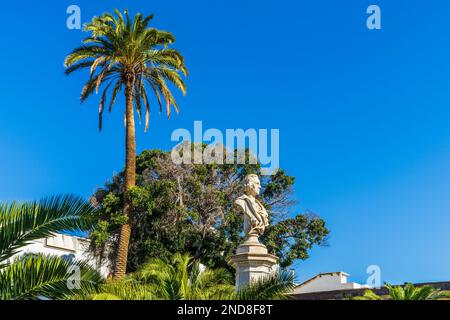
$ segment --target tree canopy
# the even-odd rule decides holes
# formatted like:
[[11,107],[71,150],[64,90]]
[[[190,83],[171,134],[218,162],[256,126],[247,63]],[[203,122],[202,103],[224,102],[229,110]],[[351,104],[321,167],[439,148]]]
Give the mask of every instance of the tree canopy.
[[[187,253],[207,266],[215,268],[228,267],[226,259],[234,253],[237,246],[243,242],[243,216],[233,210],[233,201],[244,192],[241,180],[248,174],[260,172],[260,164],[187,164],[177,165],[172,162],[170,153],[157,150],[146,150],[137,157],[137,184],[128,195],[132,204],[132,212],[129,218],[123,214],[122,205],[124,200],[123,173],[117,174],[93,195],[92,201],[98,209],[96,213],[97,225],[91,235],[95,252],[105,255],[105,245],[110,244],[113,248],[117,243],[117,234],[122,224],[131,222],[132,230],[129,252],[128,271],[134,272],[150,258],[161,258],[169,261],[171,256],[177,252]],[[329,232],[323,220],[310,212],[299,214],[293,214],[292,209],[295,202],[292,191],[295,179],[280,169],[275,175],[262,177],[262,188],[260,199],[268,210],[272,224],[260,240],[265,243],[270,252],[280,257],[280,266],[285,269],[297,259],[307,259],[314,245],[325,245]]]

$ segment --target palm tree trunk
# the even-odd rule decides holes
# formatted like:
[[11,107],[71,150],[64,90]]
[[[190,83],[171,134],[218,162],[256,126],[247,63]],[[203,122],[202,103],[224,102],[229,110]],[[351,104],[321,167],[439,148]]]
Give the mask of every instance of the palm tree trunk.
[[136,180],[136,149],[135,128],[133,100],[134,77],[128,77],[125,88],[126,102],[126,153],[125,176],[124,204],[123,209],[124,214],[129,218],[128,223],[123,225],[120,230],[119,241],[113,279],[120,279],[124,277],[126,270],[130,237],[131,233],[130,216],[131,212],[130,211],[131,206],[130,201],[127,196],[128,191],[135,186]]

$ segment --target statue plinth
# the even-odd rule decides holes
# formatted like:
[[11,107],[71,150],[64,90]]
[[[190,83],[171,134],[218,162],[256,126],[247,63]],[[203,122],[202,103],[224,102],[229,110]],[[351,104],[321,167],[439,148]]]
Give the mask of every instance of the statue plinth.
[[276,266],[279,258],[269,253],[265,245],[261,244],[256,236],[250,236],[246,241],[237,248],[236,255],[232,256],[228,261],[228,264],[236,269],[236,289],[238,290],[243,286],[256,281],[263,277],[271,274],[275,271],[273,266]]

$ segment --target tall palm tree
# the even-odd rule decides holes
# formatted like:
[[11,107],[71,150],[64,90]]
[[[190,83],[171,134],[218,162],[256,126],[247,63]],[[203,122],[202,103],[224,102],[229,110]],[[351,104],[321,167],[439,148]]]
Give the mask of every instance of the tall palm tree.
[[[102,129],[102,116],[110,88],[111,96],[109,107],[109,112],[115,103],[118,92],[124,88],[125,105],[126,145],[125,180],[125,191],[129,191],[136,183],[136,151],[134,106],[140,119],[143,107],[145,109],[145,130],[148,129],[150,114],[149,96],[146,91],[149,87],[155,96],[161,112],[164,104],[169,118],[172,105],[178,113],[178,105],[168,85],[170,83],[185,95],[186,89],[181,74],[187,76],[188,72],[185,66],[183,56],[177,51],[167,46],[176,40],[171,33],[147,27],[154,16],[145,17],[137,13],[132,21],[126,10],[123,16],[116,8],[115,15],[106,13],[99,17],[94,17],[92,21],[84,26],[84,30],[92,34],[83,41],[84,45],[75,49],[65,60],[66,74],[70,74],[77,70],[89,68],[90,72],[90,77],[83,88],[80,99],[82,103],[95,92],[102,88],[102,92],[99,108],[99,129]],[[126,223],[121,227],[114,274],[114,278],[123,278],[126,272],[128,251],[131,228],[130,223]],[[123,213],[129,217],[131,204],[129,198],[125,197],[123,209]]]
[[93,226],[89,217],[95,210],[82,199],[72,196],[56,196],[38,202],[24,203],[6,203],[0,204],[0,299],[35,299],[39,298],[58,299],[66,297],[73,294],[71,287],[66,284],[70,278],[69,267],[78,267],[81,273],[80,284],[82,289],[93,289],[101,280],[101,276],[84,262],[77,261],[69,263],[68,261],[56,256],[34,255],[17,255],[22,248],[35,240],[48,237],[57,232],[68,231],[88,230]]
[[[450,297],[448,293],[437,290],[434,287],[430,286],[415,287],[412,283],[408,283],[403,286],[393,286],[389,284],[386,284],[386,288],[388,289],[389,295],[389,300],[437,300]],[[363,296],[358,298],[361,300],[382,300],[382,297],[376,294],[371,290],[366,290]]]

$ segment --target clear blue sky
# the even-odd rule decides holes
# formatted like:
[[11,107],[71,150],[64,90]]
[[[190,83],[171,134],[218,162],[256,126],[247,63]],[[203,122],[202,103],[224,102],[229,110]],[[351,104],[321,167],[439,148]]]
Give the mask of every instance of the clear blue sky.
[[[319,272],[343,270],[351,274],[353,280],[364,282],[366,267],[374,263],[382,268],[382,280],[395,283],[450,280],[450,128],[450,1],[362,0],[328,1],[198,0],[194,1],[156,0],[111,1],[77,0],[75,4],[81,7],[83,21],[116,7],[156,14],[154,26],[172,31],[177,37],[176,47],[184,52],[191,74],[188,83],[188,95],[180,101],[182,113],[168,122],[164,115],[152,117],[150,133],[138,132],[138,149],[171,147],[170,134],[176,128],[192,128],[194,120],[202,120],[207,128],[280,128],[281,166],[297,178],[296,196],[299,201],[298,210],[310,209],[323,216],[332,232],[328,247],[313,250],[309,261],[296,263],[298,279],[303,280]],[[63,58],[85,36],[79,31],[70,31],[65,26],[67,6],[73,1],[27,1],[2,2],[2,38],[0,88],[0,200],[29,200],[56,193],[73,193],[88,196],[124,164],[124,132],[120,100],[111,115],[105,116],[103,133],[99,134],[97,128],[97,98],[80,107],[78,98],[85,72],[68,79],[63,74]],[[381,7],[383,30],[370,32],[365,25],[367,6],[374,3]]]

